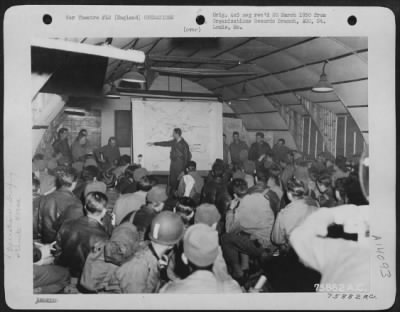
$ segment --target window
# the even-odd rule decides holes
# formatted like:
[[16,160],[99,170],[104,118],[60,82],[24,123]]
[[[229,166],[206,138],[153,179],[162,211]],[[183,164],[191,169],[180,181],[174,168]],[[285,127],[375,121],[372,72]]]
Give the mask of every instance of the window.
[[130,111],[126,110],[116,110],[115,113],[115,136],[116,136],[119,147],[130,147],[131,145],[132,122],[132,116]]

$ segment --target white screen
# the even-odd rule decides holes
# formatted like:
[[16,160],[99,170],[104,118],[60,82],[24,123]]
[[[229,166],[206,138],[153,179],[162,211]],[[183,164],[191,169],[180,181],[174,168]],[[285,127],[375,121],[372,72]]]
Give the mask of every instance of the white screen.
[[222,105],[218,102],[210,102],[167,100],[152,100],[132,99],[132,111],[133,143],[134,161],[140,153],[143,155],[142,166],[151,171],[168,171],[170,163],[169,155],[170,151],[170,147],[147,146],[147,142],[166,141],[172,139],[172,133],[174,128],[181,128],[182,132],[182,137],[188,142],[192,155],[192,160],[196,161],[198,170],[209,170],[216,158],[222,158]]

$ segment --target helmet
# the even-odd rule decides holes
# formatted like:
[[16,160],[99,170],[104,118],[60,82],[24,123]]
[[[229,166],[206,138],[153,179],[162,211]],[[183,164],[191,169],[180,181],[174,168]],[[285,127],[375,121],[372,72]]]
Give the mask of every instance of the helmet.
[[150,237],[151,241],[164,245],[174,245],[183,237],[184,233],[184,225],[182,220],[180,216],[170,211],[161,211],[153,220],[151,225],[149,237]]

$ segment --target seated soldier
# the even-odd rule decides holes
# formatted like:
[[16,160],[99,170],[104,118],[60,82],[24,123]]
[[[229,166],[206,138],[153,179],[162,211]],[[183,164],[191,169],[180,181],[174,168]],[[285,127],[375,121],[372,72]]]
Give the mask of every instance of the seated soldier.
[[245,174],[245,176],[244,178],[247,183],[249,188],[255,185],[255,180],[254,176],[256,171],[256,167],[254,162],[249,160],[248,160],[243,163],[243,170]]
[[84,201],[84,193],[86,186],[90,183],[98,180],[100,172],[98,168],[95,166],[86,166],[88,167],[84,167],[77,181],[77,184],[73,192],[83,203]]
[[[183,264],[181,256],[183,252],[183,246],[182,242],[175,245],[168,264],[167,271],[168,278],[171,280],[177,280],[175,279],[185,278],[189,274],[188,267]],[[173,212],[180,216],[183,222],[185,230],[194,223],[195,207],[195,203],[193,199],[189,197],[184,197],[179,199],[176,205],[173,210]]]
[[163,281],[166,277],[165,269],[168,262],[169,254],[174,246],[182,239],[184,232],[184,228],[182,220],[178,215],[170,211],[163,211],[153,219],[149,234],[150,242],[146,242],[134,255],[130,260],[124,263],[114,271],[107,287],[112,287],[120,293],[154,293],[159,291]]
[[120,196],[117,200],[115,204],[113,212],[115,216],[115,224],[119,225],[122,221],[129,213],[138,211],[146,202],[146,197],[149,191],[151,190],[152,186],[147,176],[142,176],[138,182],[136,187],[137,191],[133,193],[127,193]]
[[[205,224],[209,226],[213,229],[217,231],[219,235],[223,232],[220,226],[221,222],[221,216],[217,209],[215,205],[205,203],[201,205],[196,208],[194,219],[195,224]],[[218,255],[213,265],[212,269],[214,274],[217,279],[222,281],[226,280],[230,280],[233,278],[229,274],[225,260],[223,257],[222,249],[219,247]]]
[[139,233],[141,240],[148,239],[147,234],[152,221],[155,216],[164,209],[165,201],[168,199],[167,194],[167,190],[165,185],[156,185],[146,194],[146,201],[145,205],[142,205],[139,210],[130,212],[126,215],[121,222],[121,224],[126,222],[131,223],[135,225]]
[[84,215],[82,204],[81,202],[72,192],[76,185],[76,172],[72,168],[64,167],[60,167],[55,170],[57,190],[47,195],[40,201],[38,217],[38,232],[41,242],[46,244],[54,242],[56,238],[57,232],[62,224],[67,221],[77,219]]
[[118,179],[122,176],[129,165],[130,165],[131,161],[131,157],[128,155],[123,155],[119,158],[118,165],[114,170],[113,168],[113,172],[115,175],[117,180]]
[[134,193],[136,190],[136,182],[134,178],[134,173],[136,169],[141,168],[137,165],[129,165],[125,170],[123,174],[120,175],[117,181],[116,189],[121,193],[119,194]]
[[275,217],[281,208],[281,204],[283,193],[283,191],[281,187],[281,183],[278,176],[270,174],[270,171],[266,169],[260,169],[257,173],[257,183],[253,187],[248,190],[248,194],[261,193],[268,200],[271,208],[273,210]]
[[228,191],[227,188],[227,184],[224,180],[225,173],[224,169],[224,165],[216,161],[212,168],[211,175],[208,179],[204,186],[201,197],[201,203],[208,203],[215,204],[217,198]]
[[124,263],[128,261],[140,247],[140,236],[136,227],[132,224],[128,222],[125,222],[114,229],[110,240],[97,242],[87,257],[82,273],[80,281],[81,289],[83,292],[106,293],[115,291],[113,288],[108,286],[110,280],[115,270]]
[[117,180],[115,174],[110,170],[109,170],[102,173],[102,182],[104,182],[106,186],[106,195],[108,200],[107,207],[108,212],[112,212],[114,208],[116,201],[119,197],[120,195],[118,191],[116,189],[116,184]]
[[211,294],[220,293],[241,293],[241,287],[233,280],[218,280],[213,271],[213,265],[217,258],[219,253],[218,233],[210,227],[204,224],[197,224],[189,227],[186,232],[183,241],[183,248],[182,261],[188,266],[190,275],[182,280],[176,280],[167,284],[161,289],[160,293],[207,293]]
[[207,183],[212,180],[214,179],[214,174],[216,170],[221,170],[222,172],[222,179],[224,183],[228,183],[230,180],[232,176],[232,173],[231,166],[227,164],[221,159],[216,159],[212,166],[211,170],[210,170],[208,175],[206,178],[205,182]]
[[[185,172],[181,174],[179,178],[179,182],[177,194],[179,198],[185,196],[186,196],[190,197],[194,199],[196,203],[199,203],[201,194],[204,184],[204,180],[201,176],[196,170],[197,165],[195,161],[189,161],[185,169]],[[189,194],[185,194],[186,186],[185,178],[188,174],[190,176],[194,179],[194,183],[189,192]]]
[[69,268],[72,277],[79,278],[82,272],[87,256],[91,250],[98,241],[103,241],[108,240],[109,237],[101,221],[106,213],[107,198],[103,193],[97,192],[91,192],[86,196],[86,200],[84,208],[86,215],[78,219],[66,221],[61,227],[57,234],[55,258],[55,263]]
[[312,213],[318,209],[318,204],[315,200],[313,206],[311,201],[305,199],[305,188],[303,183],[295,178],[291,178],[287,184],[287,194],[291,203],[281,210],[278,214],[272,231],[271,238],[272,242],[285,251],[289,250],[289,237],[292,231],[298,226]]
[[70,279],[70,275],[67,269],[61,266],[55,265],[53,264],[54,258],[51,253],[54,249],[53,244],[46,244],[34,243],[33,250],[33,285],[35,294],[56,294],[62,292],[63,288],[68,285]]
[[[239,254],[241,253],[263,261],[270,256],[272,248],[270,237],[275,218],[269,202],[261,193],[246,194],[243,198],[236,196],[231,204],[231,209],[226,218],[226,233],[222,235],[221,240],[224,257],[231,271],[232,276],[241,284],[245,283],[247,278],[239,262]],[[241,185],[239,191],[245,192],[245,185]]]
[[334,193],[332,187],[332,180],[330,175],[328,174],[323,174],[317,178],[316,188],[317,190],[314,194],[314,199],[316,199],[321,207],[333,207],[337,205],[336,201],[334,197]]
[[35,154],[35,155],[32,160],[32,172],[35,177],[39,180],[40,184],[40,193],[41,195],[45,195],[49,194],[53,191],[55,190],[55,177],[51,174],[51,170],[48,169],[49,161],[45,159],[43,154]]

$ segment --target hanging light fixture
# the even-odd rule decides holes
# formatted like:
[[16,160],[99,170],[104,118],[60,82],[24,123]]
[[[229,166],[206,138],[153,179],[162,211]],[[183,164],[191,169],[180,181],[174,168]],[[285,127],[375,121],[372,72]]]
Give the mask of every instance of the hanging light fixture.
[[329,81],[328,82],[327,76],[325,72],[325,67],[327,63],[327,61],[325,61],[323,67],[322,73],[319,81],[312,89],[313,92],[322,93],[332,92],[333,91],[333,87]]
[[136,71],[130,71],[126,73],[121,77],[121,81],[131,83],[146,83],[146,80],[144,76],[140,73]]
[[137,71],[138,70],[132,70],[134,71],[129,71],[122,75],[122,77],[116,80],[115,83],[118,91],[137,90],[146,90],[146,77],[142,74]]

